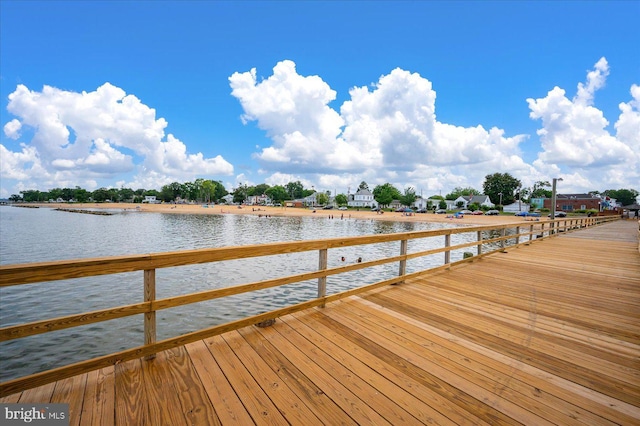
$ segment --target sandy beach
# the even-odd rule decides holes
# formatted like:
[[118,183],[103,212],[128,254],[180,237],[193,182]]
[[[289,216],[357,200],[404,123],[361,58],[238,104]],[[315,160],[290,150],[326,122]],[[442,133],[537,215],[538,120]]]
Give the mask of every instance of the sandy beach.
[[[466,215],[462,218],[457,219],[446,217],[450,215],[429,213],[423,214],[414,214],[410,216],[396,212],[386,212],[379,214],[368,209],[355,210],[351,209],[344,211],[335,209],[329,210],[318,209],[314,210],[302,208],[284,207],[243,206],[212,205],[205,207],[200,204],[154,204],[132,203],[93,203],[69,204],[45,203],[38,206],[50,208],[95,209],[128,210],[176,214],[230,214],[284,216],[304,216],[327,217],[332,216],[337,219],[342,218],[349,219],[397,221],[434,222],[476,225],[480,225],[523,222],[530,224],[522,218],[509,215],[490,216],[480,215]],[[547,217],[541,217],[539,221],[546,221]]]

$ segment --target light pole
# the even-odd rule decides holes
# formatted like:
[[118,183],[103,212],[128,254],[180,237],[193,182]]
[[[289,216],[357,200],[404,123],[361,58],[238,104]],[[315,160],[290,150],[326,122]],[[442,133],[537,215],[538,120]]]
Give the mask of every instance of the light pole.
[[556,199],[556,190],[557,182],[559,181],[563,181],[563,179],[561,178],[553,178],[552,181],[552,186],[551,215],[551,220],[555,220],[555,213],[557,200]]

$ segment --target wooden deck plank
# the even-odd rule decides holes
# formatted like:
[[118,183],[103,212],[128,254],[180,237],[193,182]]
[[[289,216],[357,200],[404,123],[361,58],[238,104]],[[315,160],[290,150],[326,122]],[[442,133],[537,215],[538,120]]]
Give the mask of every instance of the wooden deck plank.
[[58,381],[51,398],[51,403],[69,403],[69,425],[74,426],[79,425],[82,411],[82,407],[87,379],[87,374],[80,375]]
[[[389,324],[383,324],[355,315],[350,303],[344,303],[342,309],[332,309],[325,314],[335,320],[334,326],[345,325],[355,330],[385,348],[392,353],[411,363],[414,369],[418,368],[433,375],[435,379],[447,384],[457,390],[458,394],[463,393],[476,400],[483,403],[517,422],[528,424],[550,425],[554,424],[542,417],[536,416],[529,408],[514,403],[506,398],[511,389],[501,388],[498,383],[486,383],[479,384],[480,377],[474,377],[476,373],[468,369],[461,371],[462,367],[457,368],[444,357],[434,356],[433,352],[425,349],[426,342],[415,343],[391,330]],[[495,389],[502,390],[499,398],[495,393]],[[519,403],[523,405],[525,398],[521,395]],[[551,417],[548,411],[547,416]]]
[[93,425],[110,426],[115,424],[115,394],[114,390],[115,386],[115,367],[106,367],[106,368],[95,370],[87,374],[87,382],[85,392],[80,424],[84,426]]
[[[538,314],[536,320],[536,330],[547,338],[559,337],[582,343],[585,349],[591,348],[595,342],[601,351],[607,351],[618,356],[622,356],[631,361],[635,361],[640,358],[640,346],[595,332],[585,327],[577,327],[572,323],[556,318]],[[453,307],[461,306],[474,311],[486,317],[514,324],[526,323],[530,316],[530,312],[522,307],[518,308],[499,303],[486,297],[478,304],[478,297],[469,293],[464,297],[459,297],[459,293],[439,285],[437,294],[432,291],[429,297],[438,300]],[[418,294],[424,294],[423,289],[419,288],[414,291]],[[429,281],[429,287],[435,283],[433,279]]]
[[185,424],[187,420],[183,412],[175,385],[169,369],[171,367],[169,363],[170,357],[169,351],[165,351],[158,354],[155,359],[146,360],[142,361],[142,366],[143,384],[147,396],[149,417],[151,424]]
[[245,328],[238,331],[258,354],[261,358],[267,362],[283,381],[285,381],[292,390],[303,399],[303,400],[315,414],[319,418],[324,420],[325,424],[338,425],[353,425],[358,424],[350,417],[309,378],[290,360],[284,355],[268,340],[251,328]]
[[216,336],[205,340],[208,345],[211,352],[231,385],[251,416],[254,423],[260,425],[269,425],[286,424],[287,421],[278,409],[264,392],[256,381],[246,369],[221,336]]
[[49,403],[53,394],[56,384],[55,382],[34,388],[23,391],[18,402],[21,403]]
[[219,423],[211,402],[201,383],[200,379],[196,373],[191,360],[184,347],[178,347],[164,352],[167,358],[166,364],[172,367],[168,370],[169,374],[168,378],[174,385],[175,391],[183,414],[188,424],[202,424],[215,425]]
[[[345,358],[340,358],[338,351],[330,350],[324,346],[319,346],[316,342],[312,341],[306,333],[301,333],[295,328],[291,326],[289,321],[282,321],[285,323],[279,328],[282,334],[295,338],[294,342],[300,342],[300,339],[305,339],[312,345],[321,350],[315,352],[317,362],[333,374],[341,374],[349,379],[343,379],[341,383],[346,383],[352,378],[353,384],[357,384],[358,388],[350,386],[359,397],[366,401],[372,408],[380,413],[387,413],[386,418],[390,421],[394,421],[392,415],[397,416],[401,424],[422,424],[429,419],[423,417],[419,409],[420,401],[408,394],[401,388],[361,362],[345,362]],[[380,398],[363,397],[365,386],[361,388],[360,381],[367,384],[372,389],[383,395],[393,395],[393,400],[388,401]]]
[[295,393],[287,385],[253,349],[238,332],[231,332],[222,336],[225,341],[238,357],[248,371],[255,379],[265,393],[278,408],[279,412],[292,424],[322,425],[323,423]]
[[211,423],[218,421],[222,424],[253,424],[253,420],[238,397],[215,360],[204,341],[198,341],[193,343],[186,345],[186,349],[194,366],[196,373],[200,379],[204,390],[207,393],[209,400],[214,402],[214,408],[216,416]]
[[486,345],[497,351],[518,359],[531,359],[532,364],[537,367],[594,389],[618,399],[631,403],[638,401],[639,389],[638,384],[627,384],[609,376],[604,375],[597,371],[589,370],[575,364],[571,360],[561,359],[546,351],[529,347],[527,340],[517,342],[501,335],[495,334],[490,330],[478,328],[474,324],[462,323],[444,313],[445,314],[431,312],[428,308],[412,307],[387,295],[382,296],[374,295],[368,299],[388,308],[403,312],[421,321],[437,324],[442,328],[451,330],[459,336]]
[[143,380],[143,375],[142,360],[139,359],[120,363],[115,366],[116,376],[115,397],[116,421],[116,425],[128,425],[132,424],[141,425],[152,425],[149,412],[149,396],[147,395]]
[[154,361],[133,360],[5,397],[0,402],[70,402],[71,424],[149,424],[453,424],[470,425],[485,424],[640,425],[640,257],[636,224],[630,239],[627,225],[614,222],[597,228],[573,232],[480,258],[470,263],[407,280],[404,284],[382,288],[278,319],[275,325],[266,329],[252,326],[160,353]]
[[317,349],[311,348],[310,352],[290,342],[286,337],[276,331],[273,326],[268,328],[256,330],[268,339],[310,378],[330,398],[344,411],[359,424],[392,424],[371,407],[367,402],[361,400],[353,390],[355,385],[352,380],[350,387],[342,383],[341,377],[336,377],[331,371],[327,371],[315,362]]
[[439,342],[445,345],[449,344],[469,349],[475,358],[497,369],[502,369],[526,383],[533,381],[539,384],[541,390],[557,396],[576,406],[585,408],[604,419],[619,419],[616,424],[635,424],[640,422],[640,407],[625,403],[571,382],[558,376],[552,375],[525,362],[502,354],[478,343],[458,337],[447,330],[414,319],[399,312],[382,307],[365,299],[361,299],[360,303],[381,315],[400,318],[403,322],[439,338]]
[[[567,404],[566,397],[568,393],[558,389],[546,386],[546,380],[520,371],[514,367],[509,358],[502,359],[480,353],[466,342],[458,341],[454,339],[444,338],[441,333],[435,333],[423,324],[413,322],[401,314],[394,315],[392,312],[381,309],[377,306],[368,303],[364,300],[360,300],[358,304],[349,307],[354,313],[361,312],[359,316],[370,315],[375,317],[377,323],[388,324],[387,328],[436,354],[443,360],[437,362],[445,366],[451,361],[470,370],[474,373],[464,375],[471,376],[479,374],[495,382],[488,390],[498,393],[501,398],[507,398],[508,394],[515,395],[515,399],[519,403],[523,401],[523,397],[541,402],[546,407],[539,407],[538,411],[543,411],[548,415],[550,410],[555,410],[564,416],[557,419],[560,424],[617,424],[612,422],[606,422],[603,418],[584,409],[578,404]],[[586,403],[584,399],[579,403]]]
[[[402,402],[404,408],[417,418],[425,423],[446,424],[451,423],[461,425],[475,425],[490,424],[465,410],[460,410],[456,404],[438,394],[422,384],[376,357],[371,357],[368,351],[345,337],[327,324],[323,314],[319,312],[295,313],[291,318],[284,319],[289,325],[314,342],[319,347],[332,354],[345,365],[357,371],[357,364],[362,363],[372,370],[394,383],[408,394]],[[362,378],[368,377],[371,381],[371,375],[360,372]]]
[[[467,310],[458,305],[453,308],[431,298],[428,309],[431,314],[444,315],[450,314],[455,311],[456,320],[464,324],[474,324],[474,328],[484,333],[495,335],[514,342],[525,342],[528,349],[541,352],[552,351],[558,359],[573,363],[578,367],[591,369],[596,365],[600,373],[613,377],[619,377],[630,385],[640,381],[640,364],[637,359],[625,364],[624,359],[620,360],[616,357],[600,351],[593,347],[589,348],[585,345],[549,336],[542,336],[537,331],[538,314],[531,322],[528,327],[514,323],[510,324],[502,320],[487,318],[474,311]],[[414,295],[408,295],[404,292],[395,294],[394,300],[404,303],[410,303],[415,299]],[[626,391],[640,396],[640,390],[631,385]],[[615,358],[615,362],[607,360],[607,358]]]

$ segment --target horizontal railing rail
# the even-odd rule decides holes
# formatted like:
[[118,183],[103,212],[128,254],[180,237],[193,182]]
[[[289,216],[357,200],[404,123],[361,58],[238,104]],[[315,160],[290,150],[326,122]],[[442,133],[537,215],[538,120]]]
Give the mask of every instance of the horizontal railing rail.
[[[504,250],[507,245],[516,246],[552,236],[560,232],[566,232],[619,219],[618,217],[585,217],[512,223],[508,224],[459,227],[425,231],[303,241],[286,242],[157,253],[0,266],[0,288],[129,272],[143,271],[144,301],[122,306],[9,326],[0,328],[0,342],[136,315],[144,315],[144,345],[107,355],[0,383],[0,397],[124,361],[143,357],[150,359],[158,352],[298,311],[318,306],[382,286],[400,283],[429,271],[435,271],[473,260],[495,251],[483,251],[487,244],[500,243],[496,250]],[[314,271],[166,298],[156,299],[156,269],[304,252],[319,251],[318,269]],[[156,342],[156,311],[305,281],[318,279],[318,295],[313,299],[256,315]],[[399,255],[331,268],[327,268],[327,253],[329,249],[401,241]],[[399,265],[398,276],[330,295],[326,294],[327,277],[395,262]],[[444,252],[443,265],[411,273],[406,272],[407,261]],[[445,237],[442,247],[411,253],[407,253],[408,241],[439,236]],[[476,246],[476,256],[451,262],[451,251]],[[475,233],[478,237],[474,240],[451,246],[451,235]],[[485,232],[499,235],[485,239]]]

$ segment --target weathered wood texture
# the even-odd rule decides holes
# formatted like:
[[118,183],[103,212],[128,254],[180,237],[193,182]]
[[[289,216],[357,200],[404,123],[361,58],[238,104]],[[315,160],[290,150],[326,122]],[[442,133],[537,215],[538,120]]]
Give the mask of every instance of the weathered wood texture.
[[156,359],[131,361],[1,398],[0,402],[70,402],[72,424],[301,424],[417,424],[640,425],[640,260],[635,222],[620,221],[597,228],[564,235],[527,246],[514,247],[450,269],[406,279],[404,284],[385,287],[279,318],[271,328],[246,327],[160,353]]

